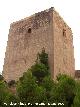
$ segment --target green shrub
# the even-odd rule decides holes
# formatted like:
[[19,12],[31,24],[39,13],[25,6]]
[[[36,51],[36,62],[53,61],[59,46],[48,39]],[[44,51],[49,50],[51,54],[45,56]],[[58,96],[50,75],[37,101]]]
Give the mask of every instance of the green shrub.
[[16,83],[15,80],[12,80],[8,82],[8,86],[11,87],[11,86],[15,86]]

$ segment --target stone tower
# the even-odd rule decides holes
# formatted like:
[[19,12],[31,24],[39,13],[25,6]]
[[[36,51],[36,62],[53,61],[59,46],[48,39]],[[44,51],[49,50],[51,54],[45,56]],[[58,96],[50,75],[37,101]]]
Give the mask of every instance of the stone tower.
[[10,27],[7,46],[6,51],[4,62],[3,71],[3,75],[5,80],[7,81],[14,80],[18,80],[23,74],[23,72],[28,71],[26,70],[32,66],[35,62],[37,55],[38,52],[41,52],[43,47],[45,48],[46,53],[48,53],[49,58],[49,62],[51,73],[52,78],[54,78],[54,80],[59,73],[64,73],[74,77],[75,72],[74,61],[74,56],[73,39],[72,32],[68,25],[67,25],[55,10],[54,8],[50,8],[50,9],[42,11],[33,15],[29,17],[16,22],[12,23]]

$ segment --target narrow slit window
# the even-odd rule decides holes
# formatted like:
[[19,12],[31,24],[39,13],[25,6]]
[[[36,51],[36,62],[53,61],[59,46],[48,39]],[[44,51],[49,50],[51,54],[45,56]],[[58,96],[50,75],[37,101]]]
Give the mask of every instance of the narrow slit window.
[[28,33],[31,33],[31,28],[29,28],[28,31]]
[[63,29],[63,36],[66,36],[66,31],[67,30]]

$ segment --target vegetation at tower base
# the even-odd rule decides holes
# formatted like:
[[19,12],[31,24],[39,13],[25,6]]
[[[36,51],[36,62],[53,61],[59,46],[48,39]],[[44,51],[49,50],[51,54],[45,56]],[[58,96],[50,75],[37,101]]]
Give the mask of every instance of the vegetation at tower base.
[[45,65],[48,70],[49,68],[48,59],[48,55],[49,54],[45,53],[45,49],[43,47],[41,55],[40,53],[38,53],[38,57],[40,62],[41,63]]
[[76,94],[74,99],[73,106],[71,107],[79,107],[80,105],[80,81],[77,81],[76,84],[75,90],[75,94]]
[[[56,103],[56,106],[54,106],[55,107],[79,107],[80,105],[80,81],[76,81],[72,78],[68,76],[63,74],[64,75],[59,74],[56,81],[52,80],[51,76],[50,75],[49,67],[48,62],[48,55],[47,55],[44,50],[44,56],[43,54],[43,50],[42,53],[38,53],[38,57],[35,64],[29,69],[23,75],[19,80],[18,82],[17,80],[16,86],[17,90],[15,96],[14,94],[10,92],[9,87],[10,89],[9,84],[10,86],[14,85],[15,81],[11,80],[8,84],[6,83],[5,83],[3,79],[0,79],[0,107],[5,107],[7,106],[3,104],[6,103],[9,105],[6,107],[13,107],[15,106],[10,106],[10,102],[17,103],[17,105],[15,107],[21,107],[18,103],[20,102],[28,104],[29,103],[33,104],[33,107],[38,107],[40,105],[36,106],[35,103],[43,103],[47,104],[45,106],[46,107],[54,107],[52,106],[50,105],[48,106],[48,102],[49,103],[51,104]],[[59,103],[63,103],[64,105],[61,106],[57,104]],[[28,107],[28,105],[24,105],[24,107]],[[32,107],[30,104],[29,107]],[[44,106],[40,106],[40,107],[44,107]],[[45,56],[44,57],[44,58],[41,57]]]
[[0,80],[3,80],[4,79],[2,75],[0,73]]
[[8,82],[8,86],[11,87],[11,86],[15,86],[16,83],[15,80],[12,80]]
[[5,83],[3,83],[5,82],[0,80],[0,106],[2,107],[6,96],[8,94]]
[[32,75],[36,77],[38,83],[39,82],[40,84],[40,81],[41,83],[44,77],[49,75],[49,72],[45,65],[41,63],[39,64],[37,63],[31,67],[31,69]]
[[[17,92],[19,97],[21,101],[26,103],[30,103],[34,105],[35,106],[33,107],[37,106],[33,104],[37,103],[41,103],[42,102],[46,104],[46,105],[46,107],[48,106],[47,104],[50,103],[50,104],[54,103],[58,104],[59,102],[64,103],[64,107],[70,107],[74,104],[73,103],[75,96],[75,87],[76,83],[75,80],[70,77],[66,75],[58,75],[57,80],[58,81],[53,81],[51,78],[48,66],[48,61],[47,63],[45,62],[49,60],[48,59],[47,57],[47,60],[45,60],[46,58],[45,56],[46,54],[44,50],[44,58],[45,61],[41,60],[43,56],[43,50],[41,54],[39,52],[38,56],[39,55],[36,62],[28,71],[24,73],[23,77],[21,77],[18,83],[17,88]],[[55,106],[58,107],[58,105]]]
[[16,102],[17,102],[17,100],[16,96],[11,93],[8,88],[8,85],[2,80],[0,80],[0,107],[5,107],[4,103],[7,103],[8,107],[10,107],[10,105],[9,105],[11,101]]

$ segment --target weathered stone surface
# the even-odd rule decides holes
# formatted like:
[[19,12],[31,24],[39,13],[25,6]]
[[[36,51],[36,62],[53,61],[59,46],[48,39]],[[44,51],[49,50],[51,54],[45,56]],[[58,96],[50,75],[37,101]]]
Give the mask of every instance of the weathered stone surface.
[[75,79],[80,79],[80,70],[75,70]]
[[37,13],[29,17],[16,22],[11,24],[9,33],[9,37],[7,45],[5,57],[3,69],[3,75],[6,81],[14,80],[18,80],[20,76],[22,76],[25,71],[29,68],[35,63],[36,57],[38,52],[42,52],[41,51],[44,46],[46,52],[49,56],[49,63],[51,71],[52,78],[57,78],[55,77],[59,74],[57,73],[65,73],[69,75],[74,76],[75,72],[74,71],[74,56],[73,41],[72,32],[70,28],[68,26],[54,9],[55,8],[50,8],[50,9]]

